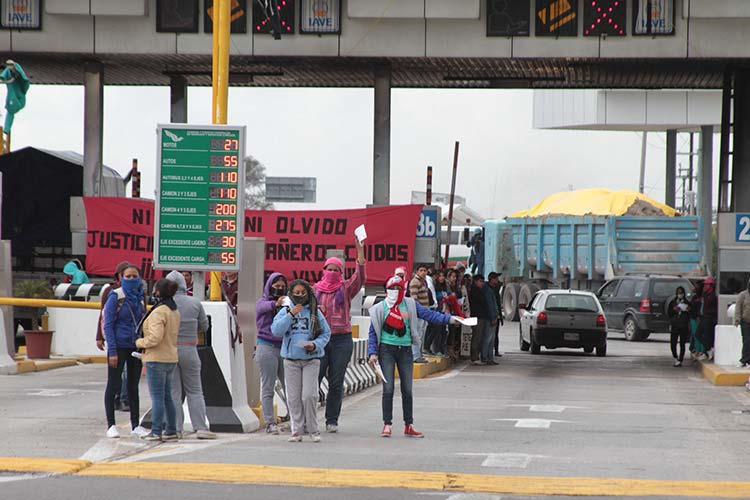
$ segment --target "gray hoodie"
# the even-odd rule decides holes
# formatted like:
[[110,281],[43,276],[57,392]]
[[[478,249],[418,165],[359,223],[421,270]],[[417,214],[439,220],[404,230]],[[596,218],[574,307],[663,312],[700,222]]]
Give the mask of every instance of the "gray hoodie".
[[180,324],[178,338],[178,344],[186,344],[195,345],[197,342],[197,335],[198,331],[206,331],[208,327],[208,322],[205,311],[199,299],[187,295],[187,288],[185,280],[182,274],[177,271],[172,271],[165,278],[178,284],[178,290],[173,299],[177,305],[177,309],[180,314]]

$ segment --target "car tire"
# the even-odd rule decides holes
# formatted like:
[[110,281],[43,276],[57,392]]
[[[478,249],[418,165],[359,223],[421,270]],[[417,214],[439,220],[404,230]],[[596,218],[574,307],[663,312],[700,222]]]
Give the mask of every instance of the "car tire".
[[629,315],[625,318],[623,325],[623,329],[626,341],[637,341],[642,340],[643,336],[642,330],[638,327],[636,319],[633,316]]
[[522,333],[520,327],[519,330],[519,347],[521,351],[528,352],[530,348],[530,344],[523,339]]
[[585,354],[590,354],[594,351],[594,347],[584,347],[583,349]]
[[530,350],[532,354],[537,355],[541,353],[541,346],[535,341],[533,331],[531,331],[530,334]]
[[525,283],[520,286],[518,293],[518,304],[525,304],[528,306],[530,306],[531,301],[535,294],[540,290],[539,286],[533,283]]
[[599,357],[605,357],[607,352],[607,345],[606,343],[596,347],[596,356]]

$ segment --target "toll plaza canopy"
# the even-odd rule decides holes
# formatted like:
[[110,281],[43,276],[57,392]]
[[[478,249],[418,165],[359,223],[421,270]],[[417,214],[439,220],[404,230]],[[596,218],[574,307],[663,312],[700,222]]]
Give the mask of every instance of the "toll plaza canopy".
[[553,215],[561,215],[584,216],[588,215],[607,216],[637,215],[644,216],[655,215],[677,216],[677,211],[670,207],[638,192],[629,190],[614,191],[607,189],[587,189],[556,193],[546,198],[536,206],[528,210],[520,211],[512,215],[513,218],[538,217]]

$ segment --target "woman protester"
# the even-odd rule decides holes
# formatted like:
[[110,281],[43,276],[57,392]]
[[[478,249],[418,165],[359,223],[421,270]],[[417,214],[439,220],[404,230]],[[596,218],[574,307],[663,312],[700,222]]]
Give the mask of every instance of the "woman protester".
[[[152,431],[143,438],[148,441],[173,441],[178,439],[176,424],[176,410],[172,395],[172,379],[179,360],[177,345],[180,323],[180,317],[174,297],[178,289],[177,283],[167,279],[162,279],[156,283],[154,297],[158,300],[143,323],[143,337],[136,340],[136,347],[145,350],[142,357],[146,367],[148,384],[152,402]],[[163,425],[166,414],[166,426]]]
[[198,439],[216,439],[217,435],[210,431],[208,425],[201,378],[201,361],[197,350],[198,340],[198,332],[206,332],[208,328],[208,320],[204,309],[199,299],[189,295],[184,273],[173,271],[167,275],[167,279],[177,284],[177,291],[173,298],[180,316],[180,321],[177,342],[178,362],[172,378],[171,397],[175,404],[176,414],[176,430],[179,438],[183,435],[184,416],[182,405],[183,400],[187,398],[188,408],[192,425]]
[[139,269],[130,265],[122,271],[122,279],[119,287],[110,292],[104,306],[101,319],[106,343],[108,363],[108,378],[105,394],[105,409],[108,425],[107,438],[119,438],[120,435],[115,422],[115,399],[121,390],[123,369],[127,369],[127,381],[131,429],[131,435],[138,437],[145,436],[149,432],[139,425],[139,384],[142,367],[141,361],[131,355],[136,351],[137,330],[145,314],[143,283],[139,275]]
[[284,377],[283,360],[281,356],[281,339],[272,335],[271,326],[276,315],[287,299],[287,279],[282,273],[272,273],[265,284],[263,296],[256,303],[257,346],[255,356],[260,369],[262,410],[267,434],[279,434],[279,428],[275,420],[274,405],[274,391],[277,378],[283,385]]
[[[675,293],[676,297],[669,303],[668,310],[670,321],[670,344],[671,350],[674,360],[674,367],[679,367],[683,364],[686,343],[690,340],[690,303],[687,298],[685,290],[682,286],[678,286]],[[680,345],[679,358],[677,352],[677,346],[678,340]]]
[[413,427],[413,364],[412,345],[417,343],[418,339],[412,334],[417,327],[417,319],[444,326],[458,321],[453,317],[424,307],[410,297],[405,297],[405,283],[399,276],[393,276],[386,284],[386,299],[370,308],[369,313],[371,321],[368,343],[369,364],[374,368],[379,363],[384,376],[383,384],[382,407],[384,426],[381,432],[381,437],[391,437],[392,430],[395,367],[398,368],[405,428],[404,433],[406,437],[421,438],[425,436]]
[[333,433],[338,432],[338,423],[341,410],[345,372],[353,351],[351,316],[351,301],[359,292],[366,280],[364,248],[356,237],[355,244],[357,252],[357,264],[354,274],[348,279],[343,279],[344,265],[340,259],[334,257],[327,259],[324,265],[323,279],[314,285],[314,289],[318,304],[331,330],[331,339],[326,347],[325,354],[320,364],[319,383],[325,377],[328,381],[328,392],[326,400],[326,432]]
[[289,442],[301,442],[305,433],[309,434],[313,442],[320,442],[321,439],[317,423],[316,408],[318,397],[318,376],[320,368],[320,360],[324,355],[326,346],[331,338],[331,332],[325,317],[318,308],[318,303],[311,286],[305,280],[296,280],[291,283],[289,296],[293,307],[282,307],[273,320],[271,327],[272,334],[281,340],[281,354],[283,360],[287,399],[291,420],[291,435]]

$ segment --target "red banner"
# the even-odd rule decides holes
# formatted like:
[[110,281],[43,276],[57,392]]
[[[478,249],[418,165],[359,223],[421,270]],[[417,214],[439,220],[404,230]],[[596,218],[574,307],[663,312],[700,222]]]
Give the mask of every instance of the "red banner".
[[408,205],[365,209],[318,211],[245,211],[245,236],[265,237],[265,273],[280,272],[290,279],[300,278],[314,283],[320,279],[327,249],[344,250],[346,257],[346,277],[350,276],[355,270],[356,253],[354,231],[361,223],[366,226],[367,238],[364,245],[367,262],[367,284],[383,284],[398,266],[412,267],[417,225],[422,207],[418,205]]
[[[354,229],[361,224],[365,225],[368,236],[365,245],[367,263],[367,283],[381,284],[392,275],[395,268],[401,266],[412,269],[416,229],[421,211],[419,204],[365,209],[317,211],[245,211],[245,236],[266,238],[265,272],[282,272],[290,279],[301,278],[313,282],[319,280],[327,249],[344,250],[347,256],[345,273],[348,277],[354,272],[356,256]],[[140,200],[129,198],[84,198],[87,219],[88,243],[86,270],[91,275],[110,276],[119,262],[126,260],[137,265],[145,277],[152,279],[154,204],[152,200]]]

